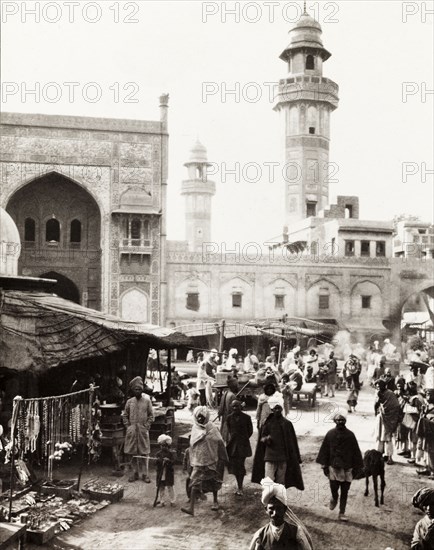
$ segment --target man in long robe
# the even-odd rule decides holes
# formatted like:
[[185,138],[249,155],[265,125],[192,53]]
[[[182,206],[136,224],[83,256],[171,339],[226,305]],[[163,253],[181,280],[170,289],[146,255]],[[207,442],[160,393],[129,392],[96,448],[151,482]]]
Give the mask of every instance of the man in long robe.
[[376,428],[375,432],[377,445],[377,450],[382,453],[386,453],[388,457],[387,463],[390,465],[393,464],[392,456],[394,451],[393,440],[393,436],[398,427],[399,423],[402,419],[402,411],[397,397],[392,391],[387,389],[385,381],[380,378],[374,383],[377,390],[377,397],[375,402]]
[[131,474],[128,481],[132,482],[140,478],[147,483],[151,483],[148,475],[149,467],[150,442],[149,433],[150,427],[154,419],[153,409],[150,397],[143,392],[144,388],[143,380],[139,377],[135,377],[130,383],[130,388],[134,395],[133,397],[127,400],[122,416],[124,424],[127,428],[124,446],[124,453],[131,456]]
[[202,497],[203,493],[209,492],[213,492],[213,504],[210,509],[216,512],[219,508],[217,496],[218,491],[221,487],[224,474],[224,467],[228,460],[226,449],[218,428],[209,421],[209,410],[204,406],[199,406],[194,409],[193,414],[193,425],[190,438],[189,457],[190,464],[192,468],[189,485],[191,489],[190,502],[190,506],[181,508],[182,512],[194,516],[194,511],[195,503],[197,499]]
[[425,403],[422,408],[420,418],[417,424],[416,432],[420,440],[421,446],[424,452],[426,468],[417,471],[418,475],[428,476],[430,479],[434,479],[434,390],[425,390]]
[[346,420],[345,416],[341,414],[337,414],[334,418],[336,427],[328,431],[322,443],[316,462],[322,465],[324,473],[329,480],[332,498],[331,497],[329,508],[332,510],[336,507],[339,500],[339,519],[342,521],[347,521],[345,514],[348,494],[354,474],[363,467],[363,458],[356,438],[353,432],[346,428]]
[[231,407],[232,402],[236,399],[236,396],[238,392],[238,383],[237,379],[233,378],[229,378],[227,382],[228,389],[224,393],[220,403],[218,415],[221,420],[221,424],[220,433],[226,445],[228,441],[228,432],[227,421],[228,415],[232,412]]
[[245,463],[246,458],[251,456],[252,452],[249,440],[253,433],[253,427],[251,419],[249,415],[241,411],[241,402],[235,399],[231,404],[231,413],[227,418],[227,425],[228,439],[226,448],[229,459],[228,469],[229,473],[235,476],[237,483],[237,489],[234,495],[243,496],[243,481],[246,474]]
[[283,406],[283,399],[281,394],[275,394],[267,400],[271,411],[261,430],[257,445],[253,464],[252,477],[252,482],[259,483],[266,476],[286,487],[295,487],[300,490],[305,490],[300,466],[301,460],[297,439],[292,423],[282,416]]

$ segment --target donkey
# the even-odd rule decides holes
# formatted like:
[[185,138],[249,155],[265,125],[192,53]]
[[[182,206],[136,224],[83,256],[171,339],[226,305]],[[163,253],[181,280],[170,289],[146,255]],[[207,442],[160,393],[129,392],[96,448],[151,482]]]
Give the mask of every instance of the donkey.
[[378,489],[378,476],[380,477],[381,483],[380,487],[381,489],[380,504],[384,505],[384,490],[386,485],[385,480],[385,468],[384,463],[387,457],[383,458],[382,453],[376,450],[367,450],[364,455],[364,471],[366,482],[366,488],[363,496],[369,496],[369,477],[372,475],[375,498],[375,506],[379,508]]

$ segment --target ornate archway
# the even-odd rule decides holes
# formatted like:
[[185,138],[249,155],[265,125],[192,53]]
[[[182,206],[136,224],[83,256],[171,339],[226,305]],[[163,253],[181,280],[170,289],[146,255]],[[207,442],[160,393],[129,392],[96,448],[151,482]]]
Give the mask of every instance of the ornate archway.
[[18,267],[19,274],[29,276],[38,276],[49,273],[55,273],[60,282],[57,288],[59,295],[95,309],[101,308],[101,212],[95,200],[82,186],[71,179],[57,172],[50,172],[20,187],[10,198],[6,208],[18,227],[22,244],[22,250]]

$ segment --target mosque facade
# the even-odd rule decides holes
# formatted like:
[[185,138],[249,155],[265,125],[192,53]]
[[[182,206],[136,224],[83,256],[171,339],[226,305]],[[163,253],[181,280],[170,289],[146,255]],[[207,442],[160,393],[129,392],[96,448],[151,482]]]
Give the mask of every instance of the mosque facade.
[[[208,158],[206,148],[199,142],[195,143],[185,164],[186,174],[181,193],[185,201],[186,241],[166,240],[166,206],[168,151],[168,95],[160,96],[160,121],[147,121],[3,113],[1,128],[1,171],[0,204],[17,225],[21,246],[17,272],[22,275],[57,279],[56,293],[86,306],[134,320],[175,327],[224,319],[243,323],[260,318],[301,317],[339,323],[358,336],[369,338],[398,330],[403,303],[415,293],[432,287],[432,251],[413,250],[408,263],[404,246],[395,259],[393,222],[360,220],[358,197],[339,196],[335,205],[329,203],[328,171],[332,113],[339,105],[339,86],[322,73],[330,54],[323,45],[320,25],[305,13],[289,34],[289,43],[280,56],[285,67],[274,109],[282,120],[284,160],[293,167],[285,181],[285,207],[282,238],[266,251],[223,253],[212,247],[211,216],[216,184],[207,177]],[[9,236],[1,235],[0,240],[7,244]]]

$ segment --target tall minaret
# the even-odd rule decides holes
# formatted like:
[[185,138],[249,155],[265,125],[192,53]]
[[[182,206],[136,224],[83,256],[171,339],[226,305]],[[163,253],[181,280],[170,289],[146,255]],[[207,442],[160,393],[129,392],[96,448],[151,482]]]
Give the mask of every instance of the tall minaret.
[[330,113],[336,109],[338,104],[338,86],[331,80],[322,76],[323,64],[331,55],[323,46],[321,38],[322,30],[320,24],[307,14],[306,9],[295,26],[289,31],[290,41],[280,57],[287,65],[287,76],[279,81],[277,100],[274,109],[280,113],[284,129],[284,167],[283,174],[285,186],[285,222],[291,232],[291,224],[298,221],[317,214],[328,205],[329,198],[328,177],[329,167]]
[[207,149],[197,140],[190,151],[190,158],[184,165],[188,170],[188,180],[183,180],[181,194],[185,196],[186,237],[190,251],[202,251],[203,243],[211,242],[211,207],[212,197],[215,193],[215,183],[207,178],[207,167],[212,165],[207,161]]

